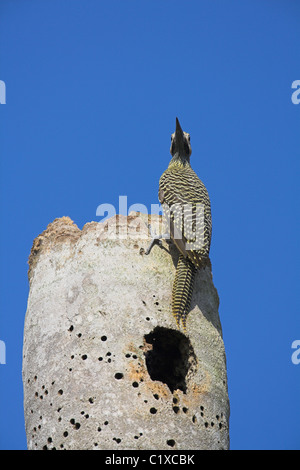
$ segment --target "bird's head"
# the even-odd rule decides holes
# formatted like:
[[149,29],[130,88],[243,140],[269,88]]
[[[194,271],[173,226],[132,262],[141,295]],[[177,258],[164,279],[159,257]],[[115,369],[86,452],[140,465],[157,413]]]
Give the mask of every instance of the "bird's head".
[[176,128],[175,132],[171,136],[171,143],[170,152],[173,157],[181,159],[189,162],[192,151],[190,141],[190,134],[183,132],[178,119],[176,116]]

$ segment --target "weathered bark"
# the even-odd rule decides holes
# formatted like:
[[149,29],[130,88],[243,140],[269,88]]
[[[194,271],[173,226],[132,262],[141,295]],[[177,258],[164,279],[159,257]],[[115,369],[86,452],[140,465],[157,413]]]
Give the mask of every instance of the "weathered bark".
[[[179,331],[171,313],[171,295],[176,263],[176,249],[164,243],[162,248],[154,247],[149,257],[142,253],[149,242],[146,216],[136,214],[128,217],[118,216],[103,223],[93,222],[85,225],[82,231],[67,217],[55,220],[34,242],[29,261],[30,290],[25,323],[23,371],[25,421],[28,449],[227,449],[229,445],[229,403],[227,391],[226,361],[218,312],[218,294],[213,284],[210,265],[197,273],[191,308],[187,321],[187,336]],[[157,215],[154,223],[159,224],[161,220]],[[118,234],[113,234],[116,223]]]

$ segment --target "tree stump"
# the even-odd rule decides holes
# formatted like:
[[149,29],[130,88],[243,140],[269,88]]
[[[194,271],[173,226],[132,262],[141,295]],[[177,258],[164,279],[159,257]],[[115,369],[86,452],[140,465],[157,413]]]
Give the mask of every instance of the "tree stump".
[[[171,312],[171,295],[177,259],[176,248],[164,242],[162,247],[154,247],[150,255],[146,257],[144,250],[150,241],[146,215],[135,213],[128,216],[116,216],[102,223],[90,222],[81,230],[67,217],[54,220],[34,241],[29,260],[29,275],[30,287],[24,332],[23,363],[24,407],[28,449],[127,449],[132,450],[229,449],[229,403],[227,389],[226,360],[218,311],[219,299],[213,283],[210,265],[197,272],[190,313],[187,318],[187,335],[179,331]],[[161,216],[152,216],[151,223],[161,229]]]

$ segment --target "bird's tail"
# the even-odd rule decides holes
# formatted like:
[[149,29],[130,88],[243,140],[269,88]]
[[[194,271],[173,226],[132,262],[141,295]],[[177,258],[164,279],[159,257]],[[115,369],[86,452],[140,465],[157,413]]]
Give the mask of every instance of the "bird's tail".
[[189,312],[191,299],[192,295],[196,270],[195,266],[186,258],[180,254],[177,266],[173,288],[172,295],[172,312],[176,320],[178,327],[180,327],[180,320],[181,320],[184,332],[186,329],[186,318]]

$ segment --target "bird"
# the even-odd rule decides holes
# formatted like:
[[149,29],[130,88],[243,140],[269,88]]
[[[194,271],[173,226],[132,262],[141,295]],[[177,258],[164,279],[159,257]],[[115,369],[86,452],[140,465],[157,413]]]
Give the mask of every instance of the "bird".
[[[178,261],[172,291],[172,312],[179,330],[181,324],[186,334],[186,322],[190,307],[194,284],[195,275],[197,271],[208,264],[212,232],[211,204],[208,192],[204,184],[191,167],[190,158],[192,152],[189,133],[183,131],[176,116],[176,130],[171,136],[171,143],[170,152],[172,157],[167,168],[160,177],[158,195],[169,231],[169,237],[176,247],[179,253]],[[155,236],[147,251],[147,255],[151,250],[153,245],[158,242],[158,238],[167,238],[167,235]]]

